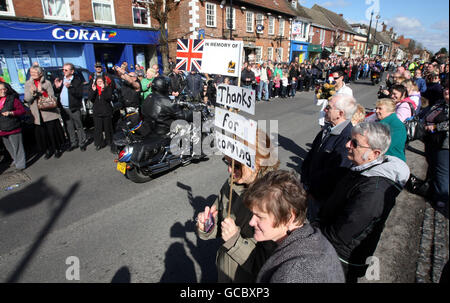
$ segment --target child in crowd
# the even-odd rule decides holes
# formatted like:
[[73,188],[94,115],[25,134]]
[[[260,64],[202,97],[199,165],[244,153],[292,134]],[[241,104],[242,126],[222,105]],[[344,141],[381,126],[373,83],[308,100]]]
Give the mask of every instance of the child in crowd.
[[288,75],[286,70],[283,70],[282,72],[282,76],[281,80],[282,84],[281,96],[282,98],[286,98],[287,97],[288,85],[289,84],[288,79]]

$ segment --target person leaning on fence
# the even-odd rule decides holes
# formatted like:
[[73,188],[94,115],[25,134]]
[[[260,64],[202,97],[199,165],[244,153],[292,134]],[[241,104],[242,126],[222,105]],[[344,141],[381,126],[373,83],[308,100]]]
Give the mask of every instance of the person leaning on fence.
[[316,219],[312,224],[319,227],[324,235],[334,247],[339,256],[346,275],[346,282],[356,282],[358,277],[364,276],[367,267],[365,264],[368,257],[373,255],[389,214],[395,203],[396,198],[409,178],[410,172],[406,163],[397,157],[385,155],[391,143],[389,127],[379,122],[363,122],[353,127],[351,136],[346,144],[348,152],[348,158],[352,164],[351,168],[341,168],[339,172],[340,178],[328,200],[322,206]]
[[243,199],[244,203],[251,211],[253,215],[249,223],[254,229],[254,239],[259,242],[270,241],[277,243],[277,247],[258,272],[256,283],[345,283],[343,270],[335,250],[329,242],[321,233],[317,227],[313,227],[306,222],[306,194],[296,173],[281,170],[270,172],[255,181],[244,194]]
[[[280,161],[275,157],[270,140],[264,132],[258,130],[256,140],[259,144],[256,148],[255,165],[254,171],[235,160],[234,173],[234,180],[230,216],[228,217],[230,186],[229,179],[222,185],[217,199],[211,207],[206,206],[204,211],[197,215],[197,232],[200,239],[206,240],[220,237],[225,241],[217,252],[216,262],[218,273],[218,282],[225,283],[235,282],[240,283],[247,283],[254,282],[257,274],[264,261],[269,257],[276,243],[271,242],[256,243],[253,237],[253,229],[249,224],[252,214],[242,201],[242,195],[249,185],[269,172],[277,169]],[[214,225],[209,232],[205,230],[205,222],[211,212],[214,218]],[[230,157],[224,157],[230,174],[232,165]]]

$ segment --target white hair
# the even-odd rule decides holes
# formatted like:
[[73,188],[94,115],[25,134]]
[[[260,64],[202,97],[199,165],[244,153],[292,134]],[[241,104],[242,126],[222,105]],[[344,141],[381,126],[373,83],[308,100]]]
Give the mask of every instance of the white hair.
[[381,155],[384,155],[388,150],[391,143],[391,136],[389,127],[381,123],[377,122],[362,122],[354,126],[352,130],[352,134],[359,134],[366,137],[368,141],[369,146],[373,149],[377,149],[381,151]]
[[342,110],[344,113],[346,119],[349,120],[352,118],[357,109],[357,103],[355,99],[351,96],[347,94],[337,94],[333,96],[333,99],[335,99],[335,106],[338,110]]

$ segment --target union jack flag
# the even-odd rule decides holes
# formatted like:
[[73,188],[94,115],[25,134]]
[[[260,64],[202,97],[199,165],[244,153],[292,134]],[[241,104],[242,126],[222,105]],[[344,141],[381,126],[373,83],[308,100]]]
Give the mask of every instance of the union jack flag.
[[204,40],[182,39],[177,39],[177,48],[176,69],[186,71],[193,71],[200,72],[201,68],[203,52]]

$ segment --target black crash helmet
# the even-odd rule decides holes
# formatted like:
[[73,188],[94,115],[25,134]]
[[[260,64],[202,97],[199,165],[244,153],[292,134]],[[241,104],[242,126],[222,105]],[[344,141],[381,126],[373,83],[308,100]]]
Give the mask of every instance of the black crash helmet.
[[166,94],[169,92],[170,82],[170,78],[163,76],[159,76],[155,78],[154,78],[152,82],[152,91],[155,91],[161,94]]

